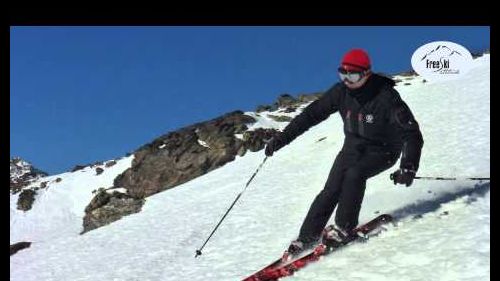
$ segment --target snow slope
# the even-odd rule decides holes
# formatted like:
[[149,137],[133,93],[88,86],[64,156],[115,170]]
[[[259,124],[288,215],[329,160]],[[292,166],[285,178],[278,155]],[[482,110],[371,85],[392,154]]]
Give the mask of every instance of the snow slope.
[[[55,239],[61,239],[68,236],[75,236],[83,230],[82,225],[82,220],[85,208],[93,197],[92,191],[96,190],[101,187],[109,188],[113,185],[113,181],[116,176],[131,166],[133,155],[120,160],[113,166],[107,168],[102,165],[93,168],[87,167],[81,170],[41,178],[31,184],[27,187],[40,186],[40,182],[47,182],[47,188],[39,189],[35,198],[32,209],[26,212],[17,209],[17,203],[20,193],[10,196],[10,244],[23,241],[39,243],[49,242]],[[95,169],[99,167],[105,170],[101,175],[97,176]],[[59,177],[61,181],[57,181]]]
[[[149,197],[141,212],[80,236],[76,218],[83,215],[83,206],[79,203],[80,196],[88,203],[90,186],[97,187],[89,173],[74,174],[74,182],[53,195],[63,197],[74,204],[53,205],[55,201],[36,200],[34,207],[47,215],[32,218],[33,225],[39,226],[42,218],[47,225],[47,231],[32,230],[34,242],[30,248],[19,252],[10,259],[11,280],[129,280],[240,280],[276,258],[296,235],[313,199],[322,188],[335,157],[343,142],[341,118],[336,114],[308,131],[269,159],[204,250],[201,257],[194,259],[195,251],[203,242],[263,159],[264,152],[248,153],[223,167],[175,188]],[[369,180],[360,217],[361,221],[371,219],[377,212],[395,214],[398,223],[365,244],[352,245],[299,272],[288,280],[439,280],[489,280],[490,264],[490,184],[465,181],[432,181],[416,180],[412,187],[394,186],[387,178],[395,167]],[[419,173],[423,176],[490,176],[490,56],[486,55],[475,60],[474,69],[461,81],[426,83],[414,78],[409,86],[402,85],[397,88],[419,121],[425,141]],[[29,240],[28,220],[11,208],[11,241]],[[275,123],[260,112],[259,126],[282,127],[283,123]],[[130,164],[125,158],[120,169]],[[65,233],[52,233],[61,227]],[[86,188],[78,195],[72,194]]]

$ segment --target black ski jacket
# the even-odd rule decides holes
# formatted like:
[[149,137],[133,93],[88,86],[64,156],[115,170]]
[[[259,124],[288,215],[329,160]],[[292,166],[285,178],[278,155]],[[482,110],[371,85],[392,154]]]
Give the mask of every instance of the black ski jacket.
[[382,151],[402,153],[400,167],[409,169],[418,170],[423,140],[418,124],[409,108],[394,88],[395,83],[392,79],[373,73],[365,84],[359,89],[351,90],[345,86],[343,82],[337,83],[325,92],[323,96],[306,107],[303,112],[293,119],[280,135],[285,144],[288,144],[311,127],[316,125],[329,117],[332,113],[339,112],[343,120],[345,137],[344,149],[354,149],[360,151]]

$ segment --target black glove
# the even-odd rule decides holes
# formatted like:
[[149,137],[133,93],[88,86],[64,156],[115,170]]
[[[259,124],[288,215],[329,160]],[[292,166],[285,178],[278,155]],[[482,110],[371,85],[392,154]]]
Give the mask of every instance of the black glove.
[[272,156],[274,152],[278,151],[280,149],[284,146],[286,145],[286,143],[282,135],[281,134],[277,134],[269,140],[266,146],[265,151],[265,155],[268,156]]
[[408,187],[412,184],[415,177],[416,173],[414,170],[410,169],[406,169],[402,168],[404,169],[399,169],[390,175],[391,180],[393,180],[394,184],[404,184]]

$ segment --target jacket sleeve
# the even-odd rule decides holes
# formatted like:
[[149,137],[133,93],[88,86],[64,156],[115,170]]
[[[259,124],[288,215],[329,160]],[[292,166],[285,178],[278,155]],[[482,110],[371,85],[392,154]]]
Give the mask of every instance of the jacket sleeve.
[[338,111],[340,102],[340,95],[341,93],[340,88],[337,84],[324,93],[322,97],[308,105],[305,109],[288,124],[281,134],[287,145],[310,128],[318,124],[328,118],[332,114]]
[[403,143],[401,160],[400,164],[400,168],[410,169],[416,171],[418,171],[422,147],[424,142],[420,131],[418,122],[415,119],[410,109],[404,101],[397,94],[398,98],[393,104],[391,112],[392,114],[392,118],[399,132]]

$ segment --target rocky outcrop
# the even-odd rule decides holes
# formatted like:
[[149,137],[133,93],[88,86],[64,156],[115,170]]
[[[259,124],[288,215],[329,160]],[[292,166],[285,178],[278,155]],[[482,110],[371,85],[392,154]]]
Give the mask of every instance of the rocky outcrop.
[[259,113],[265,111],[273,111],[277,110],[277,107],[274,107],[270,105],[260,105],[255,109],[256,113]]
[[267,116],[277,122],[290,122],[293,118],[289,116],[279,115],[277,115],[267,114]]
[[409,77],[414,76],[418,76],[418,74],[413,70],[408,70],[410,71],[405,71],[397,74],[398,76]]
[[47,182],[43,182],[38,186],[34,186],[28,187],[29,185],[43,177],[47,176],[48,174],[34,167],[28,162],[25,161],[17,157],[10,160],[10,190],[12,194],[16,194],[21,192],[18,197],[17,202],[17,210],[27,211],[31,209],[35,200],[35,195],[37,194],[37,190],[47,187]]
[[32,242],[19,242],[12,245],[10,245],[10,254],[11,256],[15,254],[20,250],[30,247],[31,243]]
[[483,51],[475,52],[471,52],[472,58],[475,59],[480,57],[486,54],[490,54],[490,50],[489,48]]
[[71,170],[71,172],[75,172],[81,170],[82,170],[88,167],[92,168],[97,166],[101,166],[104,165],[103,161],[97,161],[95,162],[90,164],[82,165],[75,165]]
[[320,98],[323,94],[323,92],[316,92],[318,93],[306,94],[300,94],[297,99],[288,94],[283,94],[279,96],[276,102],[271,105],[259,105],[255,110],[258,114],[264,111],[268,111],[272,112],[277,110],[281,108],[285,108],[285,112],[294,112],[297,108],[305,103],[311,102]]
[[85,215],[83,221],[83,230],[81,234],[97,228],[111,223],[118,220],[124,216],[139,212],[144,204],[145,200],[140,198],[135,198],[127,194],[115,191],[111,193],[105,189],[101,188],[97,194],[85,209]]
[[276,106],[280,108],[285,108],[284,111],[285,113],[294,112],[297,108],[306,103],[308,103],[316,100],[320,98],[323,94],[323,92],[317,92],[319,93],[307,94],[300,94],[297,99],[287,94],[281,95],[278,99],[274,106]]
[[292,107],[296,105],[298,101],[297,99],[293,97],[288,94],[284,94],[279,96],[277,101],[276,103],[278,107]]
[[267,140],[271,139],[277,132],[276,130],[272,129],[265,129],[259,128],[253,131],[248,131],[243,134],[243,138],[245,143],[245,148],[246,148],[251,151],[254,152],[258,151],[264,148]]
[[105,167],[108,168],[113,166],[116,165],[117,162],[115,160],[111,160],[111,161],[106,162]]
[[32,182],[40,178],[48,175],[47,173],[40,170],[36,168],[28,162],[23,160],[18,157],[16,157],[10,160],[10,189],[13,194],[20,192],[23,188],[27,186]]
[[162,136],[137,150],[131,167],[115,179],[114,186],[126,188],[128,193],[132,196],[139,198],[145,197],[186,182],[217,168],[235,159],[235,156],[242,153],[242,149],[245,145],[244,141],[236,138],[235,134],[243,134],[247,128],[247,124],[254,123],[256,120],[240,111],[236,111],[206,122],[196,124]]
[[75,172],[83,169],[87,167],[89,165],[74,165],[76,166],[72,168],[71,171],[71,172]]
[[36,191],[31,189],[25,189],[20,193],[19,198],[17,202],[17,209],[24,211],[29,211],[32,207],[32,205],[35,200]]
[[320,98],[324,93],[322,92],[316,92],[318,93],[308,94],[301,94],[298,96],[298,100],[300,104],[314,101]]

